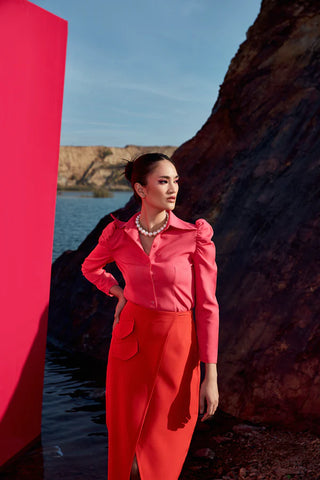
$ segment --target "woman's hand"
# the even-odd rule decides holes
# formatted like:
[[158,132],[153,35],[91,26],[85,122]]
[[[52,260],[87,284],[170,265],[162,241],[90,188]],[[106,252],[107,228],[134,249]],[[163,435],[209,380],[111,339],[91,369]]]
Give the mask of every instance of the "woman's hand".
[[114,286],[110,288],[110,294],[117,297],[118,298],[118,302],[115,311],[114,320],[112,329],[114,329],[114,328],[119,321],[121,312],[125,305],[127,301],[124,296],[123,291],[123,289],[117,285]]
[[[206,374],[200,388],[200,412],[203,416],[201,420],[202,422],[206,420],[215,413],[218,405],[219,399],[217,380],[217,375],[216,364],[206,364]],[[206,412],[204,413],[205,409],[205,402],[206,404]]]

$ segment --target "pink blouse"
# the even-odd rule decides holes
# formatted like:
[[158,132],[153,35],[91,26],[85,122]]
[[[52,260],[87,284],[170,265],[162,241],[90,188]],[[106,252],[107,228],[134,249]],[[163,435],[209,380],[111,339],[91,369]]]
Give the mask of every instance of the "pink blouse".
[[170,211],[168,223],[165,229],[155,237],[149,256],[143,249],[135,222],[136,214],[127,222],[122,222],[117,219],[107,225],[100,236],[98,244],[85,260],[82,266],[82,272],[87,279],[108,295],[111,287],[118,284],[115,278],[103,269],[106,264],[115,261],[122,273],[125,280],[124,294],[126,299],[147,308],[165,311],[186,311],[195,307],[195,318],[199,349],[200,360],[206,363],[217,363],[219,316],[219,309],[215,293],[216,289],[217,267],[215,260],[215,247],[211,239],[213,232],[212,227],[203,219],[197,220],[195,225],[181,220]]

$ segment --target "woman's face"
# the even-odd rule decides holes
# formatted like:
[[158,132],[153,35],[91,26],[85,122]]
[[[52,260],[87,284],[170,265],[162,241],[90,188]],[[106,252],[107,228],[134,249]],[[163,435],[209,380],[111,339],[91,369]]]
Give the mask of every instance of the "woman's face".
[[165,159],[157,162],[157,165],[147,177],[147,186],[142,186],[136,183],[138,194],[141,196],[144,206],[157,210],[173,210],[175,207],[177,194],[179,189],[178,182],[179,178],[175,166],[169,161]]

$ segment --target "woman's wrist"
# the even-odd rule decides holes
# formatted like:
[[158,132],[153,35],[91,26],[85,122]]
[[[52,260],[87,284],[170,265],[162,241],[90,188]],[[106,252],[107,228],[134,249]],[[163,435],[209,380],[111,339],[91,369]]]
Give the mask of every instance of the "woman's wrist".
[[124,297],[124,292],[122,288],[118,285],[114,285],[110,288],[109,293],[110,294],[120,299]]
[[205,380],[208,381],[217,381],[217,365],[214,363],[206,363],[205,366]]

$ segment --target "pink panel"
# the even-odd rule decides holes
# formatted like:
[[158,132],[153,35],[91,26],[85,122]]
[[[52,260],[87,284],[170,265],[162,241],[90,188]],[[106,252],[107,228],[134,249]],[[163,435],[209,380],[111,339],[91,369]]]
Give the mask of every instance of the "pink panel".
[[0,0],[0,38],[1,52],[0,75],[0,141],[1,163],[0,218],[1,231],[0,242],[0,418],[0,466],[7,460],[40,434],[43,378],[52,251],[56,189],[67,34],[67,22],[25,0]]

